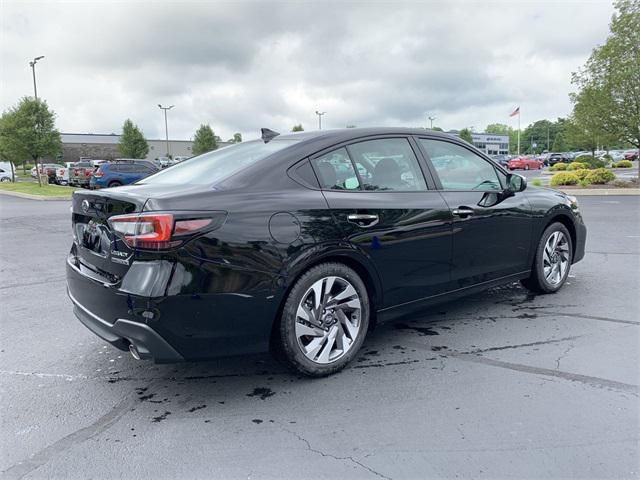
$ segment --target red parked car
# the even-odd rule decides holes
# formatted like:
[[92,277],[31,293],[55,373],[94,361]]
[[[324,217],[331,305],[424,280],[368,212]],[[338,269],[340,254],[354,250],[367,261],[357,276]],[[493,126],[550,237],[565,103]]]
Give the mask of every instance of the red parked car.
[[527,170],[534,169],[538,169],[542,168],[543,163],[539,160],[531,158],[524,156],[520,156],[509,160],[508,165],[508,169],[511,170],[522,169]]
[[629,161],[638,160],[638,150],[629,150],[624,153],[624,159]]

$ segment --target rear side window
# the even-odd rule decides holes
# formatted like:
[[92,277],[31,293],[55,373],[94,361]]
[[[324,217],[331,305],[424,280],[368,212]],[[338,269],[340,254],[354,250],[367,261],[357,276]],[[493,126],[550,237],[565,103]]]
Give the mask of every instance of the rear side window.
[[345,148],[340,148],[312,160],[313,166],[319,181],[322,189],[341,190],[357,190],[361,187],[352,163]]
[[349,152],[356,165],[365,190],[384,191],[423,191],[428,189],[417,159],[407,139],[401,138],[391,138],[361,142],[349,146]]
[[249,166],[267,158],[277,152],[295,144],[298,140],[291,139],[275,140],[265,143],[260,140],[244,142],[219,149],[179,163],[166,170],[162,170],[143,180],[141,184],[186,184],[215,185]]

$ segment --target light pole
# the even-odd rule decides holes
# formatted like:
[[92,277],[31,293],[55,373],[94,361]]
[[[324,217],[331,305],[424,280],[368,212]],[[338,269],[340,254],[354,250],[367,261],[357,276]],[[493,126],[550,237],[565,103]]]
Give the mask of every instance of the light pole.
[[319,129],[320,131],[321,129],[321,121],[322,115],[323,115],[327,112],[320,112],[317,110],[316,109],[315,114],[318,115]]
[[430,121],[430,129],[433,129],[433,121],[436,120],[436,117],[433,117],[429,116],[428,118]]
[[[44,56],[37,56],[32,61],[28,62],[32,69],[33,82],[34,92],[34,97],[37,103],[38,98],[37,93],[36,79],[35,70],[35,66],[38,61],[44,58]],[[35,160],[36,173],[38,180],[39,187],[43,185],[42,184],[37,156]],[[36,130],[37,133],[37,127]]]
[[167,111],[173,108],[174,104],[168,107],[164,107],[160,104],[158,104],[158,107],[164,111],[165,125],[166,147],[166,155],[168,159],[169,157],[169,147],[168,130]]
[[38,56],[33,59],[33,61],[30,61],[29,64],[30,65],[32,69],[33,81],[34,92],[34,96],[36,100],[38,99],[37,92],[36,79],[35,70],[35,66],[38,61],[44,58],[44,56]]

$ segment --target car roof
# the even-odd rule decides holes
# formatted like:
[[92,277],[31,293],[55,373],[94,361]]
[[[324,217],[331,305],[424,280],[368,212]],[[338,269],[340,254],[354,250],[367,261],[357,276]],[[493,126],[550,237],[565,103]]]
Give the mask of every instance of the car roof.
[[400,135],[423,135],[427,134],[435,136],[440,136],[444,138],[459,138],[449,133],[419,128],[399,127],[361,127],[359,128],[347,128],[285,133],[274,138],[279,139],[288,140],[287,139],[303,141],[322,138],[327,140],[334,139],[341,141],[364,136],[375,135],[395,134]]

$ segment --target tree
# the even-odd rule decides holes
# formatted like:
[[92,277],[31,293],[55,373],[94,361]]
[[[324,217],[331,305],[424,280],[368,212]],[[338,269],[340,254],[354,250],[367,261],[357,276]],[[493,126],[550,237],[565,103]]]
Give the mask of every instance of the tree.
[[459,136],[462,140],[464,140],[473,145],[473,140],[472,136],[471,131],[469,128],[465,128],[461,130],[460,129]]
[[440,127],[436,126],[430,129],[433,131],[443,132],[443,129]]
[[357,126],[352,124],[347,124],[345,128],[357,128]]
[[[577,126],[582,128],[583,134],[600,137],[604,134],[609,142],[628,142],[640,150],[640,3],[636,0],[617,0],[614,4],[616,11],[610,23],[610,33],[604,44],[595,48],[583,68],[572,75],[572,83],[577,86],[578,92],[570,95],[574,105],[573,118]],[[596,144],[605,143],[601,140],[596,140]]]
[[199,155],[214,150],[218,148],[218,139],[220,138],[215,135],[209,124],[202,124],[195,133],[193,143],[192,151],[194,155]]
[[301,132],[305,130],[301,124],[296,124],[298,125],[294,125],[291,130],[293,132]]
[[233,143],[241,143],[242,141],[242,137],[241,133],[237,132],[233,134]]
[[[45,101],[28,97],[23,97],[16,106],[3,113],[0,123],[0,150],[5,157],[17,162],[25,162],[27,158],[34,161],[37,171],[39,171],[38,159],[44,156],[54,156],[61,151],[61,144],[60,135],[55,126],[55,113],[50,109]],[[41,180],[38,174],[38,181],[41,186]]]
[[149,147],[147,142],[144,137],[143,133],[137,126],[133,124],[131,120],[127,119],[124,123],[118,147],[119,153],[126,158],[141,159],[146,157],[149,151]]

